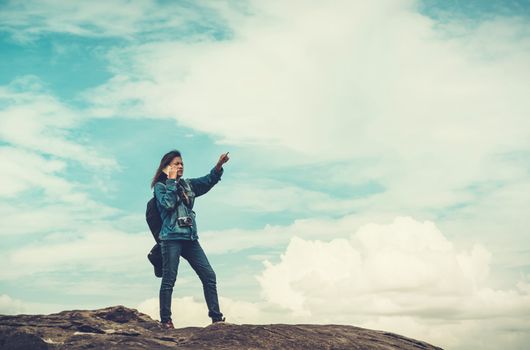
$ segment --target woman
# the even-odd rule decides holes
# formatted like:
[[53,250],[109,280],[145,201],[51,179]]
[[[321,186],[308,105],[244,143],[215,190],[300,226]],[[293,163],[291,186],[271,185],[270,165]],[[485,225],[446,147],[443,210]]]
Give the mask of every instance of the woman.
[[220,311],[216,283],[216,276],[198,240],[197,228],[193,208],[195,198],[206,193],[219,181],[224,170],[221,166],[229,160],[228,152],[221,155],[215,167],[211,169],[210,173],[202,177],[189,179],[183,179],[184,165],[180,151],[173,150],[164,155],[151,183],[162,220],[162,226],[159,237],[161,241],[162,264],[162,278],[159,296],[161,326],[166,329],[174,328],[171,317],[171,301],[173,288],[176,280],[180,256],[184,257],[190,264],[201,280],[208,309],[208,316],[212,319],[212,323],[226,321]]

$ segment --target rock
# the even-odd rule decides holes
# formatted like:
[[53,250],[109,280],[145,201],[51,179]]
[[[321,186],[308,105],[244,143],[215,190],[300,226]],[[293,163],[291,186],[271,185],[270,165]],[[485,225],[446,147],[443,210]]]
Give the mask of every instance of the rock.
[[247,324],[217,323],[202,327],[189,327],[171,330],[164,330],[159,327],[159,323],[148,316],[137,311],[120,305],[96,310],[75,310],[46,315],[34,315],[0,316],[0,350],[26,349],[45,350],[112,349],[241,349],[322,349],[335,350],[348,349],[379,350],[401,349],[428,350],[441,349],[424,342],[387,332],[367,329],[346,325],[282,324],[267,324],[263,325]]
[[0,349],[19,350],[48,350],[49,348],[47,343],[40,337],[33,334],[19,331],[15,329],[11,329],[4,332],[0,333]]
[[103,309],[99,312],[95,313],[96,316],[107,320],[119,323],[126,323],[133,320],[141,320],[140,315],[136,310],[129,309],[123,306],[118,306],[116,307],[112,307]]

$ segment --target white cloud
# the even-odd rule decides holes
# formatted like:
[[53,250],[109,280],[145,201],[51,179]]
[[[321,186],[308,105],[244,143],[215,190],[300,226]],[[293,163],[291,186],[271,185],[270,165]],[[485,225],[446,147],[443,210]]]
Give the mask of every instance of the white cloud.
[[291,224],[287,225],[266,224],[263,228],[257,229],[238,229],[214,230],[202,231],[200,234],[201,244],[207,253],[212,254],[222,254],[233,253],[250,248],[276,248],[285,246],[294,237],[299,237],[308,240],[329,240],[335,238],[348,238],[358,227],[371,222],[383,222],[388,221],[400,213],[387,211],[376,212],[378,213],[348,214],[337,218],[322,216],[312,218],[298,219],[294,220]]
[[[197,302],[192,297],[186,296],[188,297],[174,298],[172,300],[173,323],[176,327],[195,326],[203,326],[207,324],[209,319],[207,315],[208,311],[204,303]],[[156,320],[160,321],[159,308],[159,302],[158,298],[151,298],[141,302],[136,308],[141,312],[146,314]]]
[[[502,156],[512,151],[528,152],[527,113],[530,109],[525,97],[528,93],[528,31],[524,21],[516,18],[498,18],[471,26],[461,21],[442,25],[416,12],[415,1],[372,3],[345,1],[328,4],[253,2],[242,13],[221,5],[218,15],[226,18],[232,36],[220,41],[200,40],[194,41],[164,40],[114,49],[109,56],[116,77],[86,96],[96,106],[92,112],[110,116],[118,114],[139,117],[151,116],[176,119],[180,124],[216,136],[219,142],[253,146],[253,152],[264,166],[252,168],[267,176],[264,170],[274,171],[277,164],[296,166],[341,159],[341,163],[318,175],[330,181],[350,186],[372,180],[384,187],[386,192],[361,200],[337,200],[320,193],[275,184],[278,191],[263,191],[254,181],[231,193],[234,203],[257,210],[271,210],[257,196],[282,198],[279,207],[313,210],[324,206],[324,212],[335,206],[339,213],[397,211],[427,216],[436,211],[470,204],[475,226],[496,214],[488,226],[503,226],[483,239],[519,232],[523,205],[529,199],[524,191],[515,191],[496,205],[513,210],[505,215],[490,210],[483,212],[474,206],[480,201],[493,202],[494,195],[488,198],[471,195],[467,189],[478,183],[520,183],[523,190],[529,175],[519,162],[507,163]],[[88,13],[106,12],[105,20],[121,12],[99,2],[88,11],[78,11],[77,5],[65,6],[65,11]],[[129,3],[126,8],[135,8],[134,13],[144,13],[153,3]],[[37,12],[45,19],[60,7],[58,3],[48,3],[44,12]],[[82,24],[85,19],[73,16],[72,23]],[[54,147],[60,150],[69,150],[77,147]],[[353,159],[367,161],[350,165]]]
[[12,299],[9,295],[3,294],[1,295],[0,296],[0,314],[18,314],[23,313],[26,309],[21,300],[16,299]]
[[153,244],[153,238],[145,232],[132,234],[112,228],[108,223],[95,223],[90,227],[83,227],[74,232],[58,233],[54,235],[48,235],[25,245],[21,248],[4,251],[0,259],[4,267],[0,273],[1,279],[16,279],[29,276],[37,276],[42,273],[62,271],[63,272],[83,270],[97,271],[101,273],[131,273],[131,266],[144,266],[150,270],[146,256]]
[[286,182],[264,179],[240,180],[232,181],[235,185],[219,186],[214,192],[210,193],[208,200],[211,206],[217,207],[229,205],[237,208],[238,212],[267,213],[276,213],[287,212],[294,215],[299,215],[308,216],[316,214],[320,216],[329,214],[340,215],[351,212],[357,208],[362,202],[354,198],[338,198],[332,193],[326,191],[306,189],[298,185],[288,184]]
[[65,169],[66,165],[62,160],[47,160],[37,154],[16,148],[3,146],[5,147],[0,147],[0,160],[3,166],[3,170],[0,174],[0,196],[12,196],[18,193],[29,189],[42,188],[49,188],[52,193],[56,194],[60,188],[66,193],[70,191],[71,187],[67,182],[52,175]]
[[[212,322],[208,315],[208,310],[204,299],[200,300],[196,300],[190,296],[172,298],[172,304],[173,322],[176,327],[205,326]],[[226,298],[220,297],[219,301],[221,312],[236,316],[229,322],[242,322],[246,319],[250,320],[255,319],[258,311],[251,303],[239,302]],[[159,321],[159,298],[151,298],[140,303],[137,308],[141,312],[148,314],[152,318]]]
[[152,1],[136,1],[132,2],[126,1],[113,2],[97,1],[89,3],[79,2],[66,2],[50,0],[51,1],[31,1],[21,4],[14,1],[4,4],[1,17],[2,21],[1,29],[12,33],[15,38],[25,41],[44,33],[55,32],[86,36],[127,36],[136,32],[135,26],[146,12],[154,10]]
[[[215,27],[220,19],[214,16],[213,8],[224,11],[228,11],[231,5],[227,3],[210,3],[178,4],[172,3],[168,5],[152,0],[136,0],[132,1],[122,0],[109,2],[101,0],[96,0],[89,2],[67,2],[56,0],[35,1],[31,0],[23,3],[15,1],[7,1],[1,5],[0,18],[0,30],[8,33],[16,40],[23,43],[33,41],[46,34],[61,33],[84,37],[108,37],[132,40],[140,36],[150,38],[159,38],[170,37],[177,30],[188,30],[188,26],[196,22],[204,26]],[[197,34],[190,30],[190,35]]]
[[68,107],[45,91],[40,80],[30,75],[16,79],[6,86],[0,86],[0,138],[6,145],[0,146],[0,161],[2,165],[0,176],[0,197],[5,199],[0,204],[0,211],[3,219],[0,225],[0,235],[11,235],[37,233],[41,236],[49,231],[76,231],[78,226],[99,221],[120,211],[95,201],[89,194],[91,183],[68,180],[67,172],[71,171],[72,163],[85,171],[96,171],[92,179],[97,182],[119,168],[117,162],[112,158],[101,154],[82,137],[74,136],[86,118],[83,113]]
[[[521,334],[512,334],[504,327],[523,327],[528,335],[530,303],[529,284],[525,279],[509,290],[496,290],[489,286],[490,251],[477,243],[469,250],[459,251],[431,222],[418,222],[412,219],[402,217],[387,225],[373,224],[364,225],[348,239],[341,238],[328,241],[293,238],[277,263],[264,262],[265,270],[257,277],[262,287],[262,295],[269,302],[285,308],[311,322],[341,322],[373,328],[381,328],[432,342],[437,345],[464,349],[475,343],[473,334],[482,332],[481,325],[493,329],[498,325],[495,335],[506,337],[514,336],[519,345],[529,338]],[[495,348],[499,343],[495,342],[487,348]]]
[[[83,113],[72,109],[62,103],[42,89],[41,82],[38,78],[30,76],[18,78],[6,86],[0,86],[0,100],[2,104],[0,111],[0,139],[14,146],[40,154],[44,154],[70,160],[77,161],[82,167],[101,170],[117,169],[117,164],[115,160],[104,156],[98,153],[93,146],[86,144],[84,140],[71,135],[70,131],[79,127],[86,118]],[[54,171],[64,170],[64,165],[57,167],[57,161],[51,165]],[[30,171],[23,167],[22,172]],[[24,164],[29,168],[30,164]]]
[[[409,1],[372,3],[345,1],[331,4],[319,4],[272,2],[255,2],[254,14],[234,23],[235,38],[226,41],[189,43],[175,42],[151,43],[114,52],[117,57],[130,57],[131,65],[119,60],[114,68],[121,73],[90,97],[104,106],[120,106],[129,99],[137,101],[128,112],[138,115],[155,115],[174,118],[185,125],[218,136],[226,142],[279,143],[304,155],[327,159],[347,159],[353,156],[380,156],[389,152],[406,160],[416,160],[420,157],[456,155],[461,163],[463,156],[480,155],[491,151],[528,146],[524,132],[507,120],[525,123],[524,113],[530,107],[522,98],[528,91],[526,82],[529,72],[519,59],[529,54],[519,46],[528,44],[527,38],[514,35],[525,31],[522,22],[506,20],[490,23],[465,33],[463,38],[441,37],[434,27],[435,22],[416,13]],[[486,51],[493,57],[487,62],[472,55]],[[494,41],[485,38],[487,33],[504,33]],[[510,51],[504,50],[506,42],[510,43]],[[487,97],[488,104],[477,103]]]
[[[219,301],[220,309],[226,318],[226,322],[240,324],[260,324],[288,322],[294,320],[285,311],[285,310],[264,302],[252,302],[237,300],[230,298],[219,296]],[[193,326],[204,327],[211,323],[211,319],[208,316],[208,309],[203,297],[199,300],[190,296],[174,297],[172,300],[172,320],[175,327],[188,327]],[[151,298],[141,302],[136,308],[141,312],[147,314],[152,318],[159,321],[159,298]]]
[[32,190],[34,195],[31,199],[33,201],[39,197],[35,195],[37,190],[43,190],[46,197],[55,199],[58,202],[63,202],[74,204],[85,203],[90,206],[90,200],[87,194],[83,192],[82,184],[70,182],[64,179],[64,172],[68,171],[67,164],[63,159],[51,158],[42,155],[38,149],[32,150],[25,149],[25,147],[16,145],[19,147],[6,146],[0,147],[0,160],[3,166],[3,171],[1,175],[0,196],[7,197],[15,197],[22,192]]
[[[495,257],[482,245],[476,243],[465,250],[447,239],[431,221],[420,222],[401,216],[389,224],[367,223],[352,214],[339,220],[301,220],[288,227],[270,227],[251,233],[223,232],[224,236],[209,232],[210,236],[201,238],[201,243],[208,254],[228,253],[241,247],[241,242],[249,242],[247,246],[286,247],[282,254],[264,262],[264,269],[256,275],[262,291],[246,301],[220,295],[221,310],[230,322],[255,324],[284,323],[346,324],[395,332],[449,348],[464,349],[472,347],[493,348],[502,342],[516,348],[526,341],[530,322],[527,317],[530,306],[530,282],[524,278],[508,289],[497,289],[490,286],[490,267]],[[131,235],[104,228],[97,230],[87,230],[86,235],[66,243],[63,236],[50,237],[47,242],[21,249],[3,259],[3,279],[11,278],[6,271],[15,271],[16,275],[37,276],[48,271],[68,271],[68,267],[95,272],[132,272],[131,266],[145,265],[145,248],[151,238],[143,234]],[[174,322],[178,327],[209,325],[206,306],[199,289],[196,297],[188,296],[176,297],[173,301]],[[90,294],[112,292],[112,282],[101,279],[70,284],[60,283],[55,287],[67,288],[69,294],[79,294],[79,288]],[[142,301],[136,308],[158,320],[158,297]],[[47,284],[36,279],[37,286],[53,287],[53,281]],[[150,288],[139,283],[134,289],[148,288],[141,293],[149,293]]]
[[[501,344],[509,348],[519,348],[528,341],[530,298],[530,284],[527,278],[508,289],[495,289],[490,286],[489,268],[494,258],[486,248],[477,243],[464,250],[449,240],[431,221],[419,222],[407,217],[399,217],[389,224],[364,224],[355,232],[343,232],[342,238],[329,239],[314,239],[292,238],[277,262],[264,261],[264,270],[256,276],[262,288],[260,297],[248,303],[220,296],[221,310],[230,322],[255,324],[284,323],[345,324],[394,332],[426,341],[445,348],[460,349],[476,348],[495,349]],[[203,326],[209,323],[204,301],[188,297],[180,297],[173,300],[174,321],[180,326]],[[137,308],[158,320],[158,298],[152,298],[140,304]],[[337,225],[337,232],[349,224]],[[328,222],[328,231],[334,231],[332,225]],[[319,231],[321,227],[315,226],[312,230]],[[204,247],[212,236],[202,243]],[[355,220],[350,216],[350,224]]]
[[2,171],[0,175],[0,198],[5,199],[0,202],[0,212],[3,218],[0,224],[0,235],[38,234],[40,236],[48,232],[77,231],[77,228],[99,222],[112,215],[120,214],[119,210],[102,204],[92,199],[86,191],[87,185],[66,180],[63,173],[68,170],[65,160],[58,158],[49,158],[36,151],[28,150],[23,147],[2,146],[0,150],[0,161],[2,165]]
[[70,304],[40,303],[17,299],[10,296],[6,294],[2,294],[0,297],[0,314],[5,315],[32,314],[47,314],[69,310],[79,309],[76,304],[72,305]]
[[[478,196],[469,189],[481,184],[518,185],[524,190],[530,181],[525,162],[508,160],[512,154],[528,154],[530,149],[528,129],[529,87],[530,34],[525,19],[501,17],[469,24],[463,19],[442,24],[418,13],[415,1],[385,1],[381,2],[341,1],[329,3],[254,1],[244,13],[224,13],[233,35],[223,40],[157,41],[117,49],[108,54],[116,77],[85,95],[94,105],[93,113],[103,116],[122,115],[176,119],[179,124],[214,136],[219,143],[251,147],[254,157],[245,159],[255,165],[251,169],[265,177],[268,173],[302,165],[329,165],[330,169],[316,175],[333,183],[351,187],[367,181],[376,181],[386,191],[359,201],[336,201],[339,211],[357,210],[361,214],[383,211],[401,212],[438,219],[438,214],[468,206],[472,221],[478,226],[494,214],[496,218],[487,224],[497,227],[484,240],[503,235],[517,235],[514,246],[521,244],[519,223],[525,215],[522,204],[528,201],[527,191],[514,191],[496,206],[513,210],[503,215],[475,206],[483,201],[491,203],[496,196],[494,185]],[[239,198],[248,208],[265,209],[264,202],[255,201],[254,195],[268,198],[276,193],[243,187],[233,193],[235,204]],[[305,202],[299,207],[309,209],[322,204],[328,209],[332,203],[321,194],[306,192],[303,198],[315,199],[317,203]],[[292,187],[280,196],[288,204],[300,204],[298,189]],[[299,175],[302,183],[315,173]],[[474,239],[480,232],[468,232]],[[459,230],[466,230],[462,221]]]

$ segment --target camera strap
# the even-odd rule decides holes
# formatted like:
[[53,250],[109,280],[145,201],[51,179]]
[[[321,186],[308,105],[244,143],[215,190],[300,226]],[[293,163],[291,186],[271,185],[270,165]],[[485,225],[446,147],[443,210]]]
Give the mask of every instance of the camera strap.
[[177,205],[177,213],[178,217],[189,216],[189,210],[191,210],[193,206],[194,202],[194,194],[189,184],[185,179],[181,179],[178,183],[177,186],[181,186],[183,188],[184,192],[183,204],[184,204],[182,209],[180,205]]

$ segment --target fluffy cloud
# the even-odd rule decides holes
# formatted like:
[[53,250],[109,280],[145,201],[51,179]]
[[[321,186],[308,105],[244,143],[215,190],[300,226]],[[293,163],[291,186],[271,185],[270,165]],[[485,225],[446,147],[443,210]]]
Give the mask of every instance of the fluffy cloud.
[[93,200],[85,190],[86,184],[77,183],[66,180],[63,173],[67,168],[67,162],[63,159],[43,155],[39,149],[26,149],[22,145],[17,147],[7,146],[0,147],[0,161],[4,167],[0,177],[0,197],[7,199],[0,203],[0,209],[3,219],[0,225],[0,235],[8,235],[27,234],[39,232],[44,233],[52,230],[56,232],[68,229],[72,230],[76,227],[91,222],[97,221],[114,214],[119,214],[118,210],[104,205]]
[[[494,258],[486,248],[477,243],[463,250],[449,240],[431,221],[420,222],[408,217],[398,217],[389,224],[368,223],[343,238],[328,240],[293,237],[275,262],[264,261],[264,270],[256,276],[261,286],[260,298],[252,302],[244,302],[220,296],[221,309],[230,322],[255,324],[284,323],[346,324],[395,332],[427,341],[439,346],[456,349],[480,348],[493,349],[503,344],[510,348],[519,348],[528,341],[530,301],[530,282],[524,278],[509,289],[498,289],[491,286],[490,266]],[[174,320],[180,326],[203,326],[209,323],[204,300],[191,297],[176,297],[173,302]],[[137,308],[158,320],[158,298],[152,298],[141,303]]]
[[11,296],[3,293],[0,297],[0,314],[5,315],[32,314],[48,314],[65,310],[71,310],[76,309],[76,305],[55,304],[51,303],[42,303],[30,302],[11,297]]
[[[328,241],[293,238],[278,263],[264,262],[265,270],[257,277],[262,287],[262,295],[269,302],[285,308],[309,322],[340,322],[388,330],[427,340],[439,345],[455,348],[466,348],[465,344],[473,344],[472,332],[480,332],[480,323],[493,330],[496,323],[499,327],[495,333],[508,338],[508,331],[500,332],[508,325],[528,328],[530,321],[527,316],[530,310],[529,282],[524,279],[509,290],[500,290],[490,287],[489,272],[492,255],[479,243],[467,250],[459,250],[430,222],[418,222],[410,218],[398,217],[388,225],[372,224],[364,225],[348,239],[335,239]],[[517,338],[520,343],[528,338],[518,333]],[[458,330],[461,324],[468,331]]]
[[1,295],[0,296],[0,314],[19,314],[25,311],[26,309],[21,300],[16,299],[12,299],[9,295],[3,294]]
[[144,232],[133,234],[117,230],[105,223],[94,224],[89,228],[81,228],[74,232],[49,234],[18,249],[12,249],[4,253],[0,259],[4,267],[0,275],[3,280],[21,278],[21,276],[36,276],[40,274],[59,271],[69,273],[82,270],[103,273],[117,273],[130,272],[131,266],[142,266],[149,267],[146,256],[153,243],[152,237]]
[[[214,253],[218,243],[228,240],[224,252],[229,251],[228,245],[249,240],[248,246],[286,247],[283,253],[263,262],[263,270],[255,276],[262,289],[248,301],[220,294],[221,307],[230,322],[255,324],[284,323],[347,324],[396,332],[427,341],[440,346],[457,349],[476,348],[492,349],[502,343],[515,349],[528,340],[530,301],[530,283],[524,277],[514,286],[504,289],[495,288],[490,277],[490,267],[495,257],[482,245],[475,244],[463,249],[451,241],[431,222],[420,222],[408,217],[398,217],[389,224],[363,223],[353,215],[334,222],[330,220],[303,220],[288,227],[278,227],[272,231],[254,232],[252,239],[236,235],[230,242],[231,232],[222,232],[226,235],[220,238],[217,232],[202,240],[205,251]],[[3,279],[10,277],[5,271],[44,273],[48,271],[67,271],[66,265],[97,271],[122,271],[131,274],[131,267],[144,264],[145,235],[127,235],[106,229],[69,243],[62,243],[62,237],[58,236],[55,243],[21,250],[2,261],[4,268]],[[173,299],[174,322],[178,327],[207,325],[209,321],[199,282],[194,284],[195,296],[178,296]],[[123,288],[101,278],[91,281],[78,281],[72,284],[62,283],[56,286],[69,290],[68,294],[103,293],[114,296],[112,289]],[[124,302],[158,320],[158,298],[151,298],[133,306],[134,297]],[[15,307],[25,303],[3,297],[3,309],[16,314]],[[147,286],[137,282],[135,289],[144,289],[141,294],[152,293]],[[127,249],[115,250],[124,240],[128,240]],[[37,307],[30,310],[49,310],[50,306]],[[179,279],[179,286],[190,281]],[[58,305],[53,311],[66,309]],[[211,240],[217,236],[219,241]],[[375,222],[389,221],[380,219]]]
[[343,216],[336,219],[321,217],[317,218],[299,219],[288,225],[278,225],[268,224],[261,229],[250,230],[240,229],[212,230],[201,232],[201,244],[209,253],[216,254],[223,254],[233,252],[237,252],[248,248],[261,247],[273,248],[274,247],[282,247],[288,243],[292,237],[296,236],[306,239],[328,240],[332,238],[349,237],[355,228],[363,224],[369,223],[374,221],[378,222],[388,220],[395,216],[395,213],[387,212],[381,212],[373,215],[367,214],[360,216],[353,214]]
[[132,1],[122,0],[110,2],[99,0],[94,0],[89,3],[81,2],[67,2],[55,0],[36,1],[30,0],[23,3],[9,0],[2,3],[2,10],[0,14],[0,31],[5,31],[15,40],[24,44],[38,39],[43,36],[58,33],[65,33],[70,35],[95,38],[113,38],[129,40],[133,40],[138,38],[159,40],[181,36],[184,31],[191,37],[195,36],[202,37],[203,35],[195,30],[194,26],[198,25],[206,29],[210,29],[210,35],[215,35],[218,27],[222,25],[225,20],[217,12],[232,13],[232,8],[239,5],[226,1],[183,3],[165,3],[154,0],[136,0]]
[[291,184],[281,181],[275,181],[264,179],[250,179],[248,180],[239,180],[237,187],[229,186],[219,186],[215,191],[210,194],[208,199],[212,206],[219,207],[227,204],[236,207],[241,211],[255,213],[276,213],[287,212],[298,215],[308,216],[315,213],[322,215],[329,214],[342,215],[352,211],[363,203],[355,198],[337,198],[334,194],[323,191],[311,190],[295,184]]
[[[208,315],[208,310],[204,298],[198,300],[193,297],[186,296],[184,297],[177,297],[172,299],[172,315],[173,322],[176,327],[205,326],[212,322]],[[245,323],[266,322],[267,318],[263,318],[263,310],[260,309],[260,304],[251,302],[239,301],[224,297],[219,297],[219,302],[221,310],[226,316],[228,322],[241,324]],[[159,313],[159,302],[158,298],[151,298],[140,303],[137,307],[139,311],[147,314],[156,320],[160,320]]]
[[[254,2],[253,16],[241,17],[232,23],[234,34],[229,40],[183,43],[178,41],[151,43],[114,52],[116,77],[91,95],[91,99],[105,106],[124,107],[128,113],[175,118],[184,125],[221,137],[223,142],[265,144],[275,142],[301,154],[326,159],[348,159],[354,156],[381,156],[390,152],[406,161],[428,160],[433,155],[458,155],[457,161],[462,161],[463,156],[480,155],[492,151],[528,146],[523,133],[513,122],[525,122],[524,116],[530,105],[522,98],[528,91],[525,82],[529,74],[522,58],[528,56],[524,25],[518,21],[500,20],[461,33],[463,37],[453,37],[436,31],[434,21],[418,14],[411,1],[371,3],[344,1],[329,4],[270,2]],[[492,33],[500,33],[492,40],[487,36]],[[489,60],[482,59],[485,54],[491,55]],[[488,105],[477,103],[487,99]]]
[[[70,192],[71,188],[70,184],[54,175],[58,172],[65,169],[66,165],[62,160],[47,160],[35,153],[26,151],[18,148],[4,146],[0,148],[0,160],[5,167],[0,175],[0,196],[6,197],[13,196],[20,192],[27,190],[31,188],[47,189],[51,195],[57,195],[61,192],[66,193]],[[38,177],[34,174],[38,172]]]
[[[154,41],[114,50],[108,56],[116,76],[110,81],[86,94],[94,108],[92,112],[103,117],[117,115],[175,119],[181,125],[212,135],[221,143],[252,148],[254,170],[264,175],[302,166],[310,169],[300,176],[301,183],[319,177],[335,185],[340,184],[351,188],[367,181],[375,181],[384,189],[381,193],[358,201],[336,201],[339,211],[355,210],[362,214],[383,211],[397,211],[442,222],[460,220],[453,229],[474,238],[480,236],[491,242],[507,233],[518,237],[508,244],[519,245],[522,237],[529,179],[525,161],[530,148],[528,141],[529,82],[530,37],[526,21],[516,17],[499,17],[481,21],[460,19],[442,23],[420,14],[416,1],[384,1],[380,2],[342,1],[327,3],[255,1],[243,12],[224,12],[231,34],[221,40],[172,40]],[[265,205],[249,198],[250,193],[268,198],[274,191],[265,193],[250,180],[248,185],[232,189],[233,204],[241,198],[242,207],[263,209]],[[317,204],[297,201],[298,189],[280,186],[288,190],[279,197],[298,207],[313,209]],[[303,198],[314,199],[328,208],[333,204],[323,194],[305,192]],[[496,203],[496,207],[509,208],[510,212],[497,211],[485,203]],[[480,232],[480,226],[492,227],[486,236]],[[324,171],[317,173],[310,168],[318,165]],[[475,229],[466,231],[466,225],[472,225]]]
[[[91,146],[86,144],[82,138],[71,136],[71,131],[79,127],[86,118],[83,113],[70,108],[44,90],[41,81],[32,75],[18,78],[6,86],[0,86],[0,139],[14,146],[40,154],[76,161],[83,167],[100,170],[117,169],[117,164],[115,160],[101,155]],[[54,171],[63,170],[65,166],[54,161],[43,170]],[[28,171],[16,167],[14,171]]]
[[0,225],[0,235],[11,235],[37,233],[44,234],[50,231],[76,230],[76,226],[98,221],[119,212],[115,209],[104,205],[92,199],[88,192],[90,184],[67,180],[72,164],[86,172],[93,172],[92,180],[99,183],[112,172],[119,169],[116,160],[100,154],[96,148],[90,145],[81,137],[74,136],[85,119],[84,114],[67,106],[47,92],[38,78],[31,76],[24,76],[15,80],[8,85],[0,87],[0,140],[4,143],[0,148],[0,161],[3,167],[0,176],[0,197],[6,198],[5,202],[0,203],[0,209],[3,219]]
[[138,25],[147,12],[155,12],[153,1],[124,1],[114,2],[96,1],[91,3],[75,2],[66,3],[61,1],[48,0],[50,1],[30,1],[23,4],[10,1],[3,5],[3,9],[0,16],[2,24],[0,28],[12,34],[14,38],[24,41],[31,40],[43,34],[55,32],[86,36],[129,36],[139,31]]

